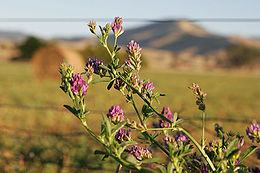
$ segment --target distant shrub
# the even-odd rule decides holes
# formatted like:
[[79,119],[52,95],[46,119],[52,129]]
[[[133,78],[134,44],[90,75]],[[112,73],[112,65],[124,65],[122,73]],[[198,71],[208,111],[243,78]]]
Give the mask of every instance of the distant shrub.
[[18,48],[20,52],[20,56],[19,56],[14,59],[19,60],[27,60],[31,59],[35,51],[42,47],[46,45],[46,43],[40,39],[36,37],[32,36],[29,36],[23,43],[18,46]]
[[260,61],[260,50],[256,48],[247,46],[241,44],[237,44],[227,48],[226,50],[228,59],[228,64],[229,66],[238,67],[248,65],[250,65],[258,61]]

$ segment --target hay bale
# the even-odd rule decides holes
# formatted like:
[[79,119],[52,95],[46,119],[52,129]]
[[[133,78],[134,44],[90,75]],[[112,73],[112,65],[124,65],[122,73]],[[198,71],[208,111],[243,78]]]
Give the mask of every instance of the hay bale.
[[82,57],[76,52],[66,47],[59,46],[55,45],[50,45],[41,48],[37,51],[34,54],[32,58],[32,64],[34,72],[35,77],[40,80],[43,79],[55,79],[60,78],[60,75],[58,71],[60,64],[64,62],[64,60],[69,64],[73,65],[75,68],[75,72],[79,72],[83,71],[84,67],[84,62]]

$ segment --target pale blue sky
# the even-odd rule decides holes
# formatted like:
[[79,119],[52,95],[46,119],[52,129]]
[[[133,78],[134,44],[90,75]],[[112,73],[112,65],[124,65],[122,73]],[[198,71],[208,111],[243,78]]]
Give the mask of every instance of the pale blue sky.
[[[30,18],[57,18],[61,17],[78,18],[112,18],[116,16],[120,16],[124,18],[139,18],[158,19],[179,17],[192,18],[260,18],[260,0],[176,0],[130,0],[126,1],[118,0],[109,1],[95,0],[26,0],[0,0],[0,18],[15,18],[19,17]],[[87,30],[86,23],[0,23],[0,30],[12,30],[21,31],[49,38],[55,36],[62,36],[89,35],[89,31]],[[239,35],[252,37],[253,36],[260,37],[260,23],[208,23],[197,23],[212,32],[228,35]],[[125,27],[127,28],[145,24],[146,23],[125,23]]]

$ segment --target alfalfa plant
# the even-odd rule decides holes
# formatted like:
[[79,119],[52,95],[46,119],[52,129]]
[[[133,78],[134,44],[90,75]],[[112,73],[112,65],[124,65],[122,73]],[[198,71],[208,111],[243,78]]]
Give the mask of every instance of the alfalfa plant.
[[[206,94],[197,84],[193,84],[189,87],[193,92],[196,97],[196,102],[198,109],[202,114],[202,134],[200,142],[196,141],[181,125],[182,119],[179,118],[177,112],[172,113],[169,107],[163,107],[161,112],[154,107],[154,101],[159,102],[159,97],[164,95],[157,92],[151,81],[145,79],[141,79],[140,73],[141,65],[141,48],[134,40],[130,41],[127,49],[128,59],[120,66],[117,54],[120,48],[117,44],[117,40],[124,31],[121,18],[116,17],[112,25],[108,24],[103,27],[99,26],[101,34],[97,34],[96,23],[91,21],[89,24],[90,31],[97,37],[101,44],[107,51],[111,58],[111,62],[107,65],[97,58],[89,58],[86,64],[85,71],[80,74],[73,74],[73,67],[65,64],[61,65],[60,70],[62,77],[61,88],[72,100],[72,106],[66,105],[64,106],[78,118],[89,133],[102,145],[104,150],[94,152],[98,154],[104,155],[104,158],[111,157],[119,163],[116,172],[120,172],[122,167],[131,170],[147,172],[179,173],[184,172],[247,172],[252,170],[243,164],[244,159],[254,152],[258,146],[251,145],[243,155],[240,150],[244,145],[244,136],[233,133],[225,133],[221,126],[215,124],[217,139],[206,143],[204,134],[206,110],[206,106],[205,102]],[[120,106],[112,106],[108,111],[107,115],[103,115],[103,121],[101,124],[101,133],[95,134],[87,124],[88,114],[92,113],[86,108],[86,100],[85,98],[88,88],[93,81],[94,74],[98,77],[101,82],[108,82],[107,89],[109,91],[112,87],[122,93],[128,103],[132,105],[139,120],[138,122],[129,119]],[[246,130],[247,134],[252,141],[258,143],[260,142],[260,132],[259,125],[254,123]],[[152,145],[157,147],[166,155],[167,159],[152,157]],[[114,41],[113,50],[109,49],[107,40],[111,31],[113,31]],[[160,119],[155,128],[148,125],[148,120],[158,116]],[[140,97],[143,102],[141,111],[136,105],[136,97]],[[138,139],[132,136],[131,131],[138,133]]]

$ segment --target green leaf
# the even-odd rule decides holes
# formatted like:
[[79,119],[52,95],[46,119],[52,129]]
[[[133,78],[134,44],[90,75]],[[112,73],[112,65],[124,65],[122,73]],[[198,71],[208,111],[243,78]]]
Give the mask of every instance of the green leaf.
[[161,165],[157,165],[156,167],[162,172],[160,173],[167,173],[166,168],[165,167]]
[[173,170],[174,166],[172,162],[170,161],[167,166],[167,173],[173,173]]
[[99,150],[96,150],[95,149],[94,154],[99,155],[107,154],[107,152]]
[[181,119],[178,119],[175,123],[176,125],[179,124],[185,120]]
[[78,117],[78,113],[80,113],[76,110],[75,109],[75,108],[70,107],[72,106],[67,105],[63,105],[63,106],[77,117]]
[[176,113],[175,111],[173,118],[173,122],[176,122],[178,117],[177,111]]
[[111,137],[111,125],[107,117],[103,114],[102,115],[105,127],[106,127],[105,130],[106,128],[105,133],[106,131],[106,137],[109,138]]
[[99,65],[99,67],[100,67],[109,71],[111,70],[106,66],[104,65]]
[[234,147],[236,147],[238,143],[238,139],[237,138],[232,141],[231,142],[228,146],[227,149],[226,156],[227,156],[233,151]]
[[113,85],[115,80],[113,80],[108,84],[107,89],[108,90],[110,90]]
[[126,123],[126,121],[123,121],[121,122],[116,125],[112,127],[111,131],[111,135],[114,136],[118,130],[124,127]]
[[133,155],[129,155],[126,159],[126,161],[130,162],[131,163],[136,165],[140,163]]
[[163,160],[162,158],[151,158],[149,159],[142,160],[142,163],[152,163],[164,161]]
[[257,146],[250,146],[247,150],[241,157],[239,160],[240,160],[240,163],[246,158],[252,154],[254,153],[257,148]]
[[227,159],[230,159],[239,152],[240,149],[236,149],[232,151],[227,157]]

